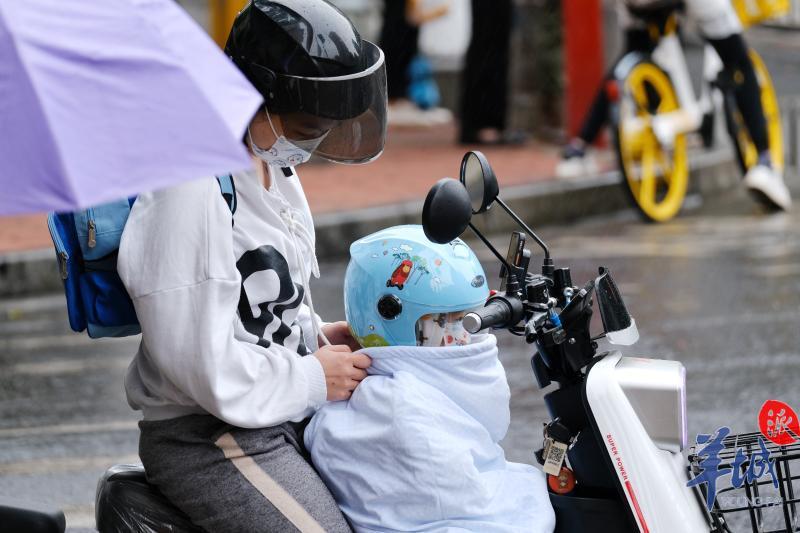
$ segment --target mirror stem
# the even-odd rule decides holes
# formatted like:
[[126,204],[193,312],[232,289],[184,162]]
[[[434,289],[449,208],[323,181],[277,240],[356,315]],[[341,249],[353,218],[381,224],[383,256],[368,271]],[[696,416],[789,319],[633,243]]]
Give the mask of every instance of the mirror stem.
[[546,261],[550,260],[550,254],[549,249],[545,243],[534,233],[532,229],[527,226],[498,196],[495,200],[526,232],[527,234],[537,242],[544,251]]
[[470,221],[469,227],[479,238],[503,264],[507,270],[507,272],[514,272],[514,270],[494,247],[481,233]]

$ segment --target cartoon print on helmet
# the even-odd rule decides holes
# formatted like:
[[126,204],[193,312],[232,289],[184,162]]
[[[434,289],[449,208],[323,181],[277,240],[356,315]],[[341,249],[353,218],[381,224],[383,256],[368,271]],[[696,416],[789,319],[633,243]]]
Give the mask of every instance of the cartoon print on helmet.
[[419,255],[411,255],[407,252],[413,251],[412,247],[406,244],[401,244],[392,248],[394,261],[393,266],[397,265],[386,284],[387,287],[396,287],[402,290],[406,284],[412,281],[417,285],[422,277],[429,274],[428,265],[428,261],[423,257]]
[[466,244],[459,240],[455,240],[450,243],[451,247],[452,245],[453,252],[455,256],[461,258],[466,258],[470,256],[471,251]]
[[384,338],[377,334],[373,333],[364,337],[360,337],[356,335],[354,337],[359,343],[363,348],[378,347],[389,346],[389,344]]
[[401,290],[408,279],[412,271],[414,266],[413,262],[405,258],[398,267],[394,271],[386,283],[386,287],[396,287]]
[[369,328],[370,333],[362,337],[355,331],[351,325],[347,325],[352,335],[363,348],[388,346],[389,344],[383,337],[376,333],[374,333],[375,329],[375,325],[370,325]]

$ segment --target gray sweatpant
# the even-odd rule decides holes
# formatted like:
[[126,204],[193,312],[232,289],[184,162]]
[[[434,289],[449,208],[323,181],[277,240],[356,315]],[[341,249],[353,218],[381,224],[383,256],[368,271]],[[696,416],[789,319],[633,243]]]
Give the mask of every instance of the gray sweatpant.
[[303,424],[287,423],[269,428],[247,429],[231,426],[210,415],[192,415],[168,420],[140,422],[140,436],[139,453],[147,474],[148,481],[158,487],[170,501],[187,514],[195,524],[210,532],[351,532],[350,528],[331,495],[309,462],[302,440]]

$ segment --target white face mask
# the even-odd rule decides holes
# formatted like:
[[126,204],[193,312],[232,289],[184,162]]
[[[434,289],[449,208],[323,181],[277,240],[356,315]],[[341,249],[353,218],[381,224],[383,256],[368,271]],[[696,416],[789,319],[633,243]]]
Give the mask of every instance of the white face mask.
[[249,140],[253,153],[260,159],[271,166],[284,167],[291,167],[299,165],[308,161],[314,151],[329,133],[327,132],[316,138],[299,141],[290,141],[283,135],[278,135],[272,123],[269,112],[265,109],[270,126],[276,138],[275,142],[270,149],[264,149],[256,145],[253,141],[249,128],[248,133]]
[[470,344],[471,340],[470,334],[463,327],[462,320],[465,312],[458,312],[454,313],[441,313],[426,315],[421,318],[417,324],[417,329],[418,345],[423,346],[431,346],[435,347],[444,346],[461,346]]
[[466,331],[461,320],[460,319],[455,321],[449,321],[445,324],[442,344],[445,346],[451,346],[456,345],[461,346],[470,344],[471,340],[470,333]]

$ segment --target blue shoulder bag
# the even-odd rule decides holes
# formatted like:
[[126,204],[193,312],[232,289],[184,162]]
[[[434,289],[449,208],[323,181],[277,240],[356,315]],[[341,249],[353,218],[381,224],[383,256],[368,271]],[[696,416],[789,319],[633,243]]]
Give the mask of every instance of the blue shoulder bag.
[[[132,302],[117,272],[117,257],[122,234],[135,198],[119,200],[84,210],[64,213],[49,213],[48,226],[55,248],[60,273],[66,294],[69,322],[72,329],[77,332],[86,331],[91,338],[120,337],[138,334],[141,330]],[[232,213],[236,211],[236,194],[232,175],[217,177],[222,194]]]

